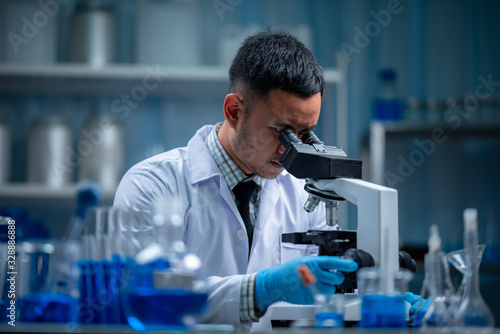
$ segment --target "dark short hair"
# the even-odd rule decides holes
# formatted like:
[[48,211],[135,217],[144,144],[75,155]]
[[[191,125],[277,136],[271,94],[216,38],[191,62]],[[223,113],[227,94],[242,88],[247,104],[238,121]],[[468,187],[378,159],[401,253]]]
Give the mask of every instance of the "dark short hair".
[[266,99],[271,89],[278,89],[304,97],[309,97],[318,93],[323,93],[324,85],[323,71],[313,55],[302,42],[290,34],[283,32],[266,31],[247,37],[238,51],[229,70],[229,77],[230,83],[229,90],[232,94],[238,90],[242,91],[243,96],[249,95],[253,98]]

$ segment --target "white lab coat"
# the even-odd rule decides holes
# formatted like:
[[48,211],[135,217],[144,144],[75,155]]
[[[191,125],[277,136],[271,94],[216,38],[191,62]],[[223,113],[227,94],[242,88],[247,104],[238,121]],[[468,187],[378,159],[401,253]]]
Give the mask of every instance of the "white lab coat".
[[[190,251],[195,252],[202,260],[204,272],[208,277],[209,297],[209,309],[203,321],[210,323],[218,323],[240,325],[239,318],[240,291],[243,275],[281,264],[292,258],[309,255],[315,251],[315,246],[281,244],[280,234],[290,232],[302,232],[313,229],[326,229],[324,206],[320,206],[311,214],[302,209],[308,194],[303,190],[304,183],[285,171],[277,178],[267,180],[261,192],[258,214],[255,224],[251,255],[248,261],[248,241],[244,224],[225,181],[205,144],[205,139],[214,126],[205,126],[198,131],[185,147],[162,153],[137,164],[128,171],[121,181],[113,203],[116,208],[134,212],[135,219],[139,216],[142,224],[151,223],[155,200],[176,195],[182,199],[182,207],[181,211],[184,216],[184,224],[178,232]],[[259,322],[253,324],[252,330],[270,329],[270,320],[265,315]]]

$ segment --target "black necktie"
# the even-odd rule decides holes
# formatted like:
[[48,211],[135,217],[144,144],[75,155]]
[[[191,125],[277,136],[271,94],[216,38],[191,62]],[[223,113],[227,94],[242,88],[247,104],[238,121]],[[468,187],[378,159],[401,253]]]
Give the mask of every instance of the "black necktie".
[[233,192],[235,196],[238,201],[237,206],[241,216],[244,222],[247,232],[249,244],[249,253],[251,248],[253,236],[253,227],[251,221],[249,207],[250,200],[254,191],[256,187],[256,184],[253,180],[248,182],[240,182],[233,188]]

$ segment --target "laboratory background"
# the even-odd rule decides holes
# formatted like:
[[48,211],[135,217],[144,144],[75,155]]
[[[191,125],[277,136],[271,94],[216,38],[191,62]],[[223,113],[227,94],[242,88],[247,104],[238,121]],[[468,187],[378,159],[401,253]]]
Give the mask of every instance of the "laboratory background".
[[[111,204],[119,180],[130,167],[150,156],[185,144],[200,126],[223,121],[222,103],[228,87],[227,72],[232,58],[245,36],[267,28],[281,29],[294,34],[310,48],[325,72],[326,85],[316,134],[327,144],[341,146],[350,158],[363,159],[363,179],[397,189],[399,204],[399,247],[409,252],[417,262],[417,271],[409,287],[419,294],[424,274],[423,261],[431,224],[439,227],[444,252],[463,248],[463,211],[467,208],[478,208],[478,243],[486,244],[479,272],[481,292],[500,326],[500,78],[500,2],[492,0],[192,0],[49,1],[9,0],[0,2],[0,192],[0,212],[16,218],[19,238],[60,238],[74,212],[77,183],[88,178],[99,183],[104,193],[104,203]],[[341,210],[341,228],[356,229],[356,207],[346,203]],[[380,103],[391,103],[390,109],[380,109]]]

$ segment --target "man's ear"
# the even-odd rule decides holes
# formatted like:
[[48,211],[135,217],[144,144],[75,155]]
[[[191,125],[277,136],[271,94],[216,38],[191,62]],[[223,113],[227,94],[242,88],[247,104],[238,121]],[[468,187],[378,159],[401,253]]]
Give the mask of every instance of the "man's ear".
[[241,95],[235,93],[231,93],[225,96],[224,103],[224,113],[225,121],[234,129],[239,120],[241,120],[245,112],[245,108],[243,100]]

